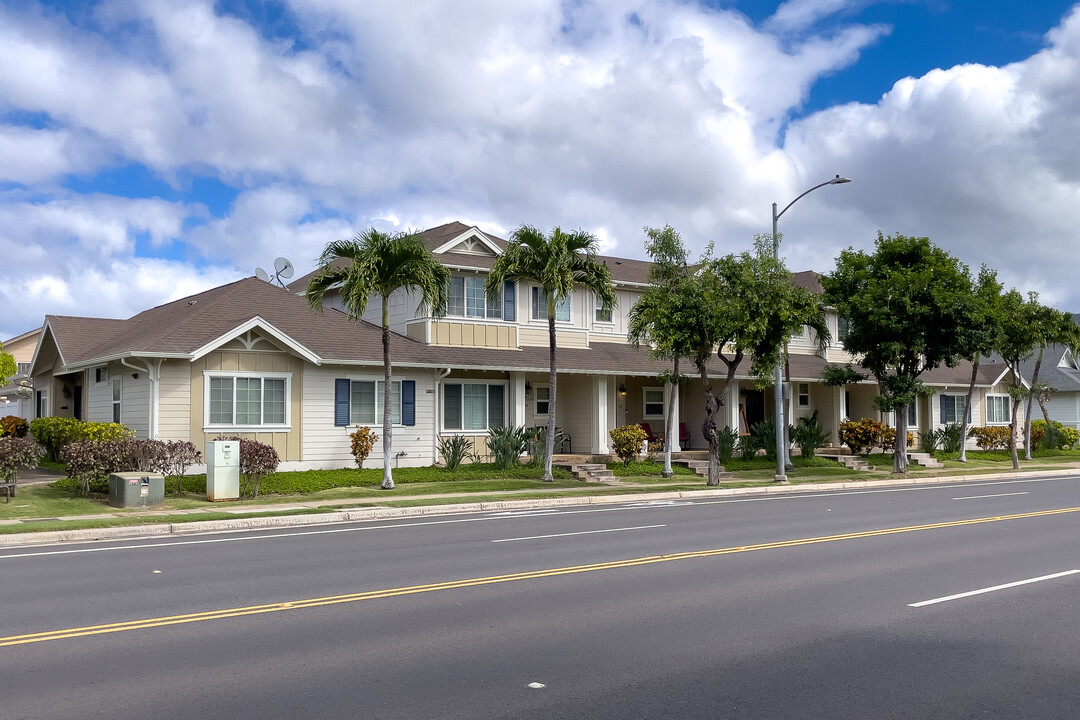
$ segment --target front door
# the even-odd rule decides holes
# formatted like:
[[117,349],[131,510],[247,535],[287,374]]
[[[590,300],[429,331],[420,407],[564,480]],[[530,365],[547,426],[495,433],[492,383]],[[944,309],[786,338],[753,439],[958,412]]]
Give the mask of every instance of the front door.
[[744,420],[746,424],[745,431],[749,432],[751,427],[765,419],[765,409],[764,392],[759,390],[744,390],[745,416]]
[[74,418],[78,420],[82,420],[83,391],[83,387],[77,384],[74,388],[73,406],[74,410]]

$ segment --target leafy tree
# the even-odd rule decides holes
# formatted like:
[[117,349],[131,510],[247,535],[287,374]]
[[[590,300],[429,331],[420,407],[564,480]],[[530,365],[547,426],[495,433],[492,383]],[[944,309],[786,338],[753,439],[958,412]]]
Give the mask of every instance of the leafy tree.
[[1013,469],[1019,469],[1019,458],[1016,450],[1017,424],[1019,406],[1025,394],[1020,366],[1023,361],[1030,357],[1038,346],[1040,339],[1040,334],[1037,328],[1041,308],[1037,294],[1031,292],[1027,300],[1014,288],[1001,296],[1001,329],[995,349],[1009,367],[1012,381],[1009,393],[1011,398],[1010,435],[1009,443]]
[[1033,329],[1036,341],[1037,357],[1030,384],[1026,391],[1027,401],[1025,412],[1024,438],[1025,444],[1025,459],[1030,461],[1032,445],[1031,439],[1032,405],[1034,400],[1038,400],[1048,427],[1052,427],[1045,405],[1054,389],[1045,383],[1038,381],[1045,349],[1052,344],[1062,345],[1075,349],[1080,343],[1080,327],[1076,323],[1072,315],[1046,306],[1040,306],[1035,313]]
[[[812,293],[789,282],[791,275],[780,261],[772,258],[771,237],[755,237],[755,251],[713,259],[709,248],[695,275],[680,284],[680,307],[684,308],[680,323],[687,356],[693,360],[704,390],[706,407],[702,430],[709,447],[708,485],[718,485],[718,439],[716,416],[743,360],[750,357],[750,373],[764,386],[771,382],[773,365],[783,345],[807,325],[814,330],[822,347],[828,342],[829,336],[823,305]],[[707,366],[715,353],[725,368],[724,385],[719,394],[715,393]]]
[[2,351],[2,343],[0,343],[0,386],[6,385],[9,379],[18,373],[17,363],[12,355]]
[[490,298],[496,298],[507,281],[530,281],[539,286],[545,294],[549,336],[549,382],[550,388],[548,424],[546,434],[546,455],[542,481],[552,482],[552,458],[556,436],[557,371],[556,332],[556,315],[558,303],[571,297],[575,286],[579,285],[593,293],[605,310],[613,308],[616,301],[610,270],[596,258],[597,240],[593,235],[582,231],[564,232],[556,226],[548,236],[530,226],[524,225],[515,230],[508,245],[495,260],[486,282],[486,290]]
[[371,298],[376,296],[381,299],[381,316],[384,376],[383,421],[382,445],[383,451],[383,489],[392,489],[394,485],[392,474],[391,370],[389,312],[389,298],[394,291],[402,290],[409,294],[417,292],[421,295],[420,310],[430,309],[437,314],[445,311],[450,274],[448,269],[436,260],[424,245],[418,233],[384,233],[371,228],[347,240],[339,240],[328,243],[321,254],[319,272],[309,281],[306,296],[312,309],[321,312],[327,291],[339,290],[345,313],[355,321],[360,322]]
[[[992,352],[996,341],[1001,331],[1002,316],[1001,299],[1002,286],[997,279],[996,272],[983,265],[975,284],[974,309],[971,326],[956,329],[968,345],[962,356],[972,362],[972,370],[964,408],[971,408],[981,357]],[[965,412],[960,424],[960,431],[959,461],[966,462],[966,439],[968,435],[970,422],[969,413]]]
[[[685,331],[687,318],[699,312],[701,300],[692,290],[688,292],[692,274],[687,262],[686,251],[680,236],[669,224],[662,229],[644,228],[648,238],[646,249],[652,260],[649,277],[650,285],[630,311],[628,337],[631,344],[637,348],[642,342],[650,345],[650,353],[656,358],[673,361],[673,370],[668,380],[677,388],[681,378],[679,367],[681,358],[692,356],[695,348],[691,337]],[[675,437],[674,418],[675,391],[669,397],[667,420],[663,477],[670,477],[674,474],[671,465],[671,439]]]
[[849,318],[849,329],[843,344],[846,351],[862,356],[861,366],[870,372],[879,384],[880,396],[874,400],[881,411],[895,411],[894,473],[907,473],[907,406],[926,391],[920,378],[921,374],[942,364],[953,368],[970,350],[970,342],[956,329],[971,326],[976,313],[973,283],[966,266],[925,237],[885,236],[879,232],[872,254],[850,248],[841,253],[834,272],[822,278],[826,301],[837,309],[839,316]]

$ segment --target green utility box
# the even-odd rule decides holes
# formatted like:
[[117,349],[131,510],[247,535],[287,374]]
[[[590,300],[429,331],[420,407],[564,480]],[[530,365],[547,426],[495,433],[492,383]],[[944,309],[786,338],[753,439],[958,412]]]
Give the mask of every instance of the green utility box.
[[159,506],[164,503],[164,476],[157,473],[131,472],[122,472],[109,475],[109,506],[123,508],[135,508]]

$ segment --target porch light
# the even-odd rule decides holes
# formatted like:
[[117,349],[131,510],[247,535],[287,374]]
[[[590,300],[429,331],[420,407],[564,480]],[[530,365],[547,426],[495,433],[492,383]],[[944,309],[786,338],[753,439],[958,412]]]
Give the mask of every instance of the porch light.
[[625,385],[626,384],[620,384],[619,388],[618,389],[619,394],[625,396],[627,392]]
[[[777,466],[775,481],[779,483],[787,483],[787,446],[785,442],[785,434],[782,369],[783,357],[786,348],[782,348],[774,370],[774,400]],[[817,184],[799,195],[777,213],[777,203],[772,203],[772,234],[774,259],[779,261],[778,219],[799,200],[811,192],[828,185],[838,185],[852,182],[849,178],[836,175],[833,179]]]

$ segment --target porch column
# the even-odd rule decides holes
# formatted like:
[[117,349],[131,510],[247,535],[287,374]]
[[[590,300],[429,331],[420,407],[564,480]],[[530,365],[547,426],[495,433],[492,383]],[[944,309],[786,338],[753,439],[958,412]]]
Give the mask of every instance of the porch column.
[[729,389],[726,401],[726,416],[727,426],[733,429],[737,434],[741,433],[739,413],[739,381],[734,381]]
[[846,386],[835,386],[833,389],[833,415],[835,419],[830,430],[830,443],[836,446],[840,446],[839,433],[839,425],[845,418],[846,392]]
[[520,427],[525,425],[525,374],[521,372],[511,372],[509,389],[510,395],[510,402],[509,404],[510,416],[509,422],[512,427]]
[[608,416],[610,385],[610,379],[606,376],[594,376],[593,381],[593,390],[595,399],[596,411],[594,418],[594,429],[596,440],[593,451],[598,454],[606,454],[610,453],[609,444],[609,421]]
[[[680,415],[679,394],[679,390],[678,386],[671,383],[665,383],[665,413],[667,412],[668,404],[671,397],[674,396],[674,403],[672,408],[673,418],[670,420],[665,414],[665,434],[668,435],[667,440],[671,447],[672,452],[681,452],[681,448],[679,444],[679,421]],[[670,426],[670,432],[666,429]]]

